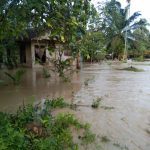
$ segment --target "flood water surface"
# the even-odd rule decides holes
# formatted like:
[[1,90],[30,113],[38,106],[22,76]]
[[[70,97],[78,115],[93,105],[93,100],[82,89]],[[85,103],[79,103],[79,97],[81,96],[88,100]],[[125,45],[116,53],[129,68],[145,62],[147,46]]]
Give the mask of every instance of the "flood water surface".
[[[73,73],[75,74],[69,76],[71,80],[71,82],[65,82],[57,77],[53,76],[49,78],[44,78],[43,75],[42,68],[37,68],[35,69],[25,69],[25,73],[22,80],[20,85],[13,85],[11,81],[9,79],[5,78],[5,80],[8,80],[8,85],[2,86],[0,86],[0,109],[1,111],[14,112],[18,107],[24,103],[26,104],[29,103],[36,103],[43,99],[50,98],[64,97],[66,100],[70,100],[71,96],[72,98],[73,91],[74,93],[80,89],[80,73]],[[4,70],[2,73],[1,71],[1,75],[4,79]],[[11,70],[10,73],[12,72],[13,75],[13,73]]]
[[[80,105],[74,113],[81,121],[90,123],[92,131],[96,134],[96,140],[94,144],[89,146],[83,149],[96,150],[150,150],[150,66],[146,63],[139,64],[135,62],[134,66],[144,70],[143,72],[133,72],[129,71],[117,70],[121,68],[127,67],[127,64],[113,63],[111,64],[106,62],[102,64],[88,64],[84,65],[81,71],[71,76],[71,83],[65,83],[53,77],[49,79],[43,78],[41,73],[38,69],[34,70],[27,70],[22,83],[20,86],[6,86],[0,87],[0,109],[3,111],[10,111],[17,108],[21,104],[25,101],[27,103],[33,99],[32,97],[38,101],[43,98],[49,97],[49,98],[62,96],[69,100],[73,99],[74,103]],[[100,107],[97,109],[90,108],[94,98],[95,100],[97,97],[101,97]]]

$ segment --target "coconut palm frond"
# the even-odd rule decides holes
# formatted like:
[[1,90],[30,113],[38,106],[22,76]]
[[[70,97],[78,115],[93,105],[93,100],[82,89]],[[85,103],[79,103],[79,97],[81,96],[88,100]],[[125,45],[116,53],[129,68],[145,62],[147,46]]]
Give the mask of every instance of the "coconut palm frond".
[[130,17],[129,18],[126,22],[126,25],[129,25],[130,24],[138,18],[141,14],[140,12],[136,12]]
[[148,24],[146,20],[145,19],[141,19],[137,22],[136,22],[132,25],[130,27],[131,30],[134,30],[143,26],[146,26]]
[[121,7],[121,3],[117,1],[116,0],[115,4],[118,9],[122,8]]

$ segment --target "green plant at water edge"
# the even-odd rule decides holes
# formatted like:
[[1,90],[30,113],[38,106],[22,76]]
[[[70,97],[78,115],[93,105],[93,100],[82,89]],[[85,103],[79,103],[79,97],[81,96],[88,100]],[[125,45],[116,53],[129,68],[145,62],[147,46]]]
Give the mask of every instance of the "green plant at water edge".
[[90,131],[89,125],[80,123],[74,116],[74,115],[67,113],[61,113],[57,115],[52,115],[51,110],[52,109],[60,107],[64,107],[66,104],[62,98],[59,98],[55,100],[46,100],[44,104],[39,104],[34,106],[30,104],[25,106],[26,105],[24,105],[18,109],[18,110],[15,114],[1,113],[0,111],[0,146],[0,150],[21,150],[19,149],[26,150],[48,150],[46,149],[55,150],[78,150],[79,148],[78,143],[74,143],[73,138],[73,134],[71,129],[72,127],[76,129],[75,132],[79,133],[80,135],[80,130],[84,131],[82,138],[78,140],[82,140],[84,144],[88,144],[94,141],[94,139],[95,135]]
[[14,85],[16,85],[20,84],[22,78],[25,72],[25,70],[23,69],[19,69],[13,74],[11,74],[7,72],[5,72],[5,76],[6,75],[12,80]]
[[61,76],[61,79],[64,81],[62,82],[68,83],[66,82],[71,82],[70,78],[64,74]]
[[101,138],[101,142],[108,143],[106,142],[110,142],[110,139],[106,136],[102,136]]
[[88,129],[86,129],[83,135],[84,136],[80,138],[82,139],[82,144],[84,144],[93,143],[95,140],[95,134],[91,133],[92,132]]
[[90,79],[88,79],[84,81],[84,85],[87,86],[88,86]]
[[46,68],[43,68],[43,77],[46,78],[52,77],[51,76],[49,72]]
[[89,78],[84,81],[84,85],[87,86],[88,86],[89,82],[93,80],[94,80],[94,76],[91,78]]
[[91,106],[93,108],[98,108],[100,104],[100,102],[102,99],[103,98],[99,97],[95,99],[94,99]]
[[139,69],[134,67],[129,67],[121,69],[118,70],[123,70],[136,72],[143,72],[144,70],[143,69]]
[[108,65],[112,65],[112,62],[107,62]]
[[45,101],[45,105],[50,108],[63,108],[69,106],[69,104],[65,102],[63,98],[60,97],[60,98],[48,100]]
[[128,150],[130,149],[126,146],[127,145],[123,146],[119,143],[113,143],[114,146],[120,148],[122,150]]
[[150,135],[150,130],[149,129],[145,129],[146,133]]
[[135,61],[142,62],[144,61],[144,57],[142,56],[138,56],[140,57],[137,57],[136,56]]
[[104,106],[102,106],[100,107],[106,110],[110,110],[115,109],[114,107]]

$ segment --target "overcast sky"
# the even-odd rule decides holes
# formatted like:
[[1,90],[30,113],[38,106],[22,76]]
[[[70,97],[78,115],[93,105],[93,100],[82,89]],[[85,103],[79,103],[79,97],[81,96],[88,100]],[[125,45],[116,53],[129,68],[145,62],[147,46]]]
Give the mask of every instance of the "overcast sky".
[[[131,14],[133,14],[133,12],[140,11],[142,15],[141,17],[144,18],[146,18],[150,24],[150,0],[131,0],[131,8],[130,6],[131,10]],[[122,6],[126,6],[127,4],[126,0],[119,0],[117,1],[121,2]],[[93,0],[92,1],[95,5],[97,2],[106,1],[104,0]]]

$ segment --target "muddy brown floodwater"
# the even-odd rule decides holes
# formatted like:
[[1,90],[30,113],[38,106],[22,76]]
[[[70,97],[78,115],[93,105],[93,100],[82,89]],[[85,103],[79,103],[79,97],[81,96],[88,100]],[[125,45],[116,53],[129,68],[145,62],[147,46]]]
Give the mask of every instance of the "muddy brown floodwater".
[[[74,94],[73,99],[74,103],[81,105],[89,105],[89,107],[79,106],[74,113],[81,121],[90,123],[92,131],[96,134],[96,139],[95,143],[82,149],[97,150],[150,150],[150,62],[134,63],[133,66],[145,70],[142,72],[135,72],[120,70],[117,69],[127,67],[127,64],[121,64],[117,62],[109,63],[105,62],[101,64],[85,64],[80,72],[70,76],[72,79],[71,83],[65,83],[53,77],[49,79],[43,79],[40,69],[32,70],[28,69],[24,77],[21,85],[16,87],[12,85],[0,87],[0,110],[5,111],[13,111],[20,105],[24,102],[29,103],[34,96],[35,101],[38,101],[43,98],[50,97],[48,98],[61,96],[66,98],[68,101],[72,99],[72,95]],[[90,106],[94,98],[95,99],[98,97],[102,97],[102,100],[98,109],[92,109]]]

